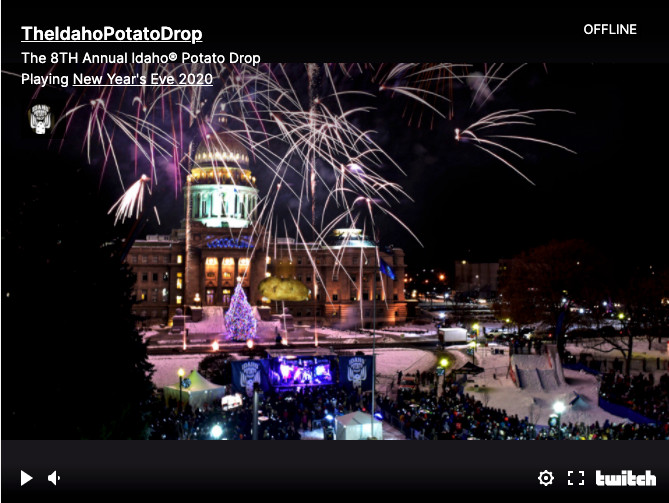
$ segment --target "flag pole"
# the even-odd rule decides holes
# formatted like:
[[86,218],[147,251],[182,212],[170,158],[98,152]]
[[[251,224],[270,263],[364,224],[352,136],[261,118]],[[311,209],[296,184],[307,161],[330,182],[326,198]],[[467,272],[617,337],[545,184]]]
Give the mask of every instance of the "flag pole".
[[377,258],[378,248],[376,238],[373,227],[372,228],[372,236],[374,240],[374,257],[373,280],[373,334],[372,373],[372,383],[371,406],[371,438],[374,438],[374,423],[375,401],[375,385],[376,381],[375,366],[375,353],[376,331],[376,301],[377,275],[378,263]]

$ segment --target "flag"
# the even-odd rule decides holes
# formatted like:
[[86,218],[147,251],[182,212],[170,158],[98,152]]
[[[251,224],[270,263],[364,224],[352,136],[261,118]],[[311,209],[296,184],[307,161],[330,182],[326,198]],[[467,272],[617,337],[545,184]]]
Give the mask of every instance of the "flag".
[[396,276],[390,265],[383,260],[383,259],[379,257],[380,261],[379,268],[381,272],[393,280],[396,280]]

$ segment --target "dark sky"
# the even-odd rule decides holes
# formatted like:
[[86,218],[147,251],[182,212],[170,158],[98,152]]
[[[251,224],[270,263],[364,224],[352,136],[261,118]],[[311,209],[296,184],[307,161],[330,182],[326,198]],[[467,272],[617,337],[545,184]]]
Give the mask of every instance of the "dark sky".
[[[556,39],[538,38],[534,44],[512,29],[501,32],[509,38],[495,39],[493,14],[478,19],[451,10],[464,24],[447,32],[439,33],[431,16],[417,17],[400,31],[396,15],[380,16],[359,39],[357,54],[349,36],[333,33],[334,20],[322,29],[291,17],[284,24],[272,23],[268,12],[259,20],[255,38],[250,36],[252,24],[225,33],[195,22],[206,34],[206,50],[226,51],[234,47],[254,49],[273,61],[306,61],[319,47],[324,55],[347,61],[355,54],[380,63],[419,60],[472,62],[471,71],[483,71],[484,65],[506,60],[504,75],[527,60],[531,63],[517,71],[482,108],[472,105],[472,92],[463,83],[454,83],[452,119],[435,119],[434,126],[426,125],[432,113],[423,109],[423,125],[415,125],[421,108],[404,97],[380,93],[371,101],[376,110],[359,119],[359,126],[379,132],[373,137],[406,172],[406,177],[386,166],[383,175],[401,184],[414,201],[401,201],[392,211],[415,232],[423,247],[390,219],[380,219],[380,241],[405,248],[410,266],[447,266],[460,259],[493,261],[554,239],[585,238],[615,254],[633,257],[642,262],[666,261],[666,202],[667,176],[665,150],[669,107],[664,89],[669,75],[669,66],[651,51],[642,53],[646,62],[636,63],[630,52],[617,52],[617,39],[611,47],[587,46],[595,55],[587,63],[577,45],[584,37],[576,35],[565,44]],[[536,184],[532,185],[506,166],[469,144],[455,142],[454,128],[463,128],[490,112],[508,109],[526,110],[539,108],[565,108],[575,114],[550,113],[536,115],[536,126],[510,128],[502,134],[527,134],[563,145],[575,151],[576,155],[546,145],[504,140],[524,158],[514,160],[514,165]],[[45,149],[46,142],[26,139],[23,131],[11,125],[24,120],[27,86],[19,86],[16,77],[3,75],[3,162],[29,162],[31,155]],[[146,230],[167,233],[181,218],[182,201],[174,196],[174,190],[164,185],[151,202],[159,206],[164,226],[157,228],[152,222]],[[3,23],[3,60],[11,62],[25,45],[16,43],[21,34],[4,16]],[[120,195],[112,173],[106,173],[100,184],[100,196],[112,201]],[[81,163],[80,142],[74,140],[57,155]],[[354,77],[339,84],[357,88],[373,85]],[[434,29],[423,39],[415,35],[421,32],[419,21]],[[12,200],[8,186],[3,184],[3,204]],[[478,33],[469,45],[462,43],[465,33]],[[22,99],[7,104],[8,94],[15,93]],[[549,49],[544,57],[536,52],[537,45]],[[287,28],[294,26],[305,27],[301,34]],[[536,36],[540,31],[536,26],[526,28]],[[101,170],[94,160],[91,171]],[[548,25],[548,33],[555,33],[555,26]],[[257,166],[253,174],[263,178]]]

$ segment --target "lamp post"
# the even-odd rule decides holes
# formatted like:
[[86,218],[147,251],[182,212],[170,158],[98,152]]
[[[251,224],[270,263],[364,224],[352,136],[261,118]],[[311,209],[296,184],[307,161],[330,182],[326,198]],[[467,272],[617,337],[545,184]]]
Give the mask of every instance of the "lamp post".
[[371,401],[372,399],[371,408],[371,437],[374,438],[374,429],[375,397],[375,384],[376,380],[375,369],[375,352],[376,330],[376,286],[376,278],[378,266],[377,261],[378,246],[376,240],[374,240],[374,258],[373,281],[373,335],[372,371],[372,388]]
[[565,409],[565,404],[561,401],[556,401],[553,406],[553,409],[555,413],[556,421],[556,426],[558,433],[558,439],[562,439],[561,426],[561,415]]
[[183,382],[183,378],[185,374],[185,372],[183,368],[179,368],[178,370],[179,382],[179,400],[178,407],[179,413],[181,410],[182,392]]
[[253,415],[252,438],[254,440],[258,440],[258,420],[259,398],[259,387],[260,389],[259,383],[255,382],[253,384]]
[[474,355],[476,351],[477,344],[480,333],[480,327],[478,323],[476,323],[471,327],[476,331],[476,335],[474,340],[474,344],[472,350],[472,363],[475,363],[475,359]]
[[446,358],[442,358],[439,363],[439,367],[437,367],[437,378],[435,381],[436,390],[436,394],[437,398],[440,398],[442,393],[441,392],[443,382],[445,378],[445,370],[449,363]]

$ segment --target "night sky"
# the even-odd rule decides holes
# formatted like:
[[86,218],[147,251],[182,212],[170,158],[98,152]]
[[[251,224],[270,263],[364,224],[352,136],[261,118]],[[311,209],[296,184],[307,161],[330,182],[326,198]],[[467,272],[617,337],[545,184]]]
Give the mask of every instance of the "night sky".
[[[390,166],[381,168],[385,177],[401,184],[413,200],[393,205],[392,211],[413,230],[423,246],[389,218],[379,218],[380,243],[404,247],[410,267],[450,267],[454,260],[497,261],[553,239],[584,238],[614,254],[646,264],[666,261],[666,202],[667,175],[665,149],[667,134],[666,118],[669,107],[664,91],[669,66],[654,62],[630,64],[626,58],[609,58],[612,53],[585,63],[571,45],[572,64],[556,56],[558,44],[554,40],[544,60],[535,52],[535,46],[506,31],[513,51],[501,74],[507,75],[520,66],[519,51],[526,46],[529,64],[519,69],[481,108],[474,102],[466,81],[454,83],[451,119],[441,119],[405,97],[378,92],[378,85],[357,77],[339,77],[338,88],[372,89],[378,97],[359,101],[377,109],[355,120],[359,127],[377,131],[373,138],[402,167],[406,177]],[[450,53],[445,47],[472,24],[490,29],[493,14],[478,21],[467,16],[465,25],[444,35],[431,31],[424,39],[413,37],[400,43],[396,37],[378,39],[377,33],[396,34],[393,15],[386,25],[376,24],[359,45],[360,56],[376,55],[375,68],[382,62],[441,57],[440,61],[461,61],[473,64],[468,71],[480,71],[504,57],[498,46],[490,50],[490,59],[480,57],[486,41],[496,38],[484,31],[468,49],[456,44]],[[505,140],[506,144],[524,157],[512,163],[536,184],[533,186],[499,161],[469,144],[455,142],[454,133],[489,113],[509,109],[526,110],[539,108],[567,109],[575,114],[551,113],[537,114],[535,127],[511,127],[502,134],[530,135],[571,148],[577,155],[545,145]],[[22,99],[3,104],[3,165],[49,155],[63,163],[86,165],[79,141],[66,142],[60,152],[40,139],[28,138],[15,124],[24,120],[25,102],[31,90],[19,85],[16,77],[2,75],[4,96],[15,91]],[[350,36],[339,45],[322,35],[310,35],[314,44],[295,45],[300,35],[293,31],[281,40],[287,49],[276,48],[269,11],[258,23],[260,36],[249,38],[250,26],[234,28],[245,33],[235,47],[245,44],[273,61],[305,61],[319,47],[325,55],[351,61],[352,48]],[[144,232],[167,234],[182,218],[183,201],[167,183],[149,201],[160,209],[162,227],[150,220]],[[99,154],[88,169],[99,186],[100,198],[112,203],[121,193],[111,168],[102,176]],[[230,31],[225,35],[201,24],[206,36],[206,49],[223,51],[232,47]],[[5,29],[2,37],[9,39],[2,52],[15,61],[20,33]],[[251,163],[262,195],[267,191],[266,176]],[[3,204],[11,204],[12,194],[3,183]],[[293,70],[306,93],[299,63]],[[46,90],[62,101],[67,95],[61,90]],[[415,35],[421,26],[411,23],[410,33]],[[299,23],[293,18],[284,28]],[[426,16],[423,20],[429,27],[433,22]],[[446,113],[449,107],[444,103],[439,108]],[[129,155],[120,162],[130,164]],[[537,26],[528,29],[537,34]]]

